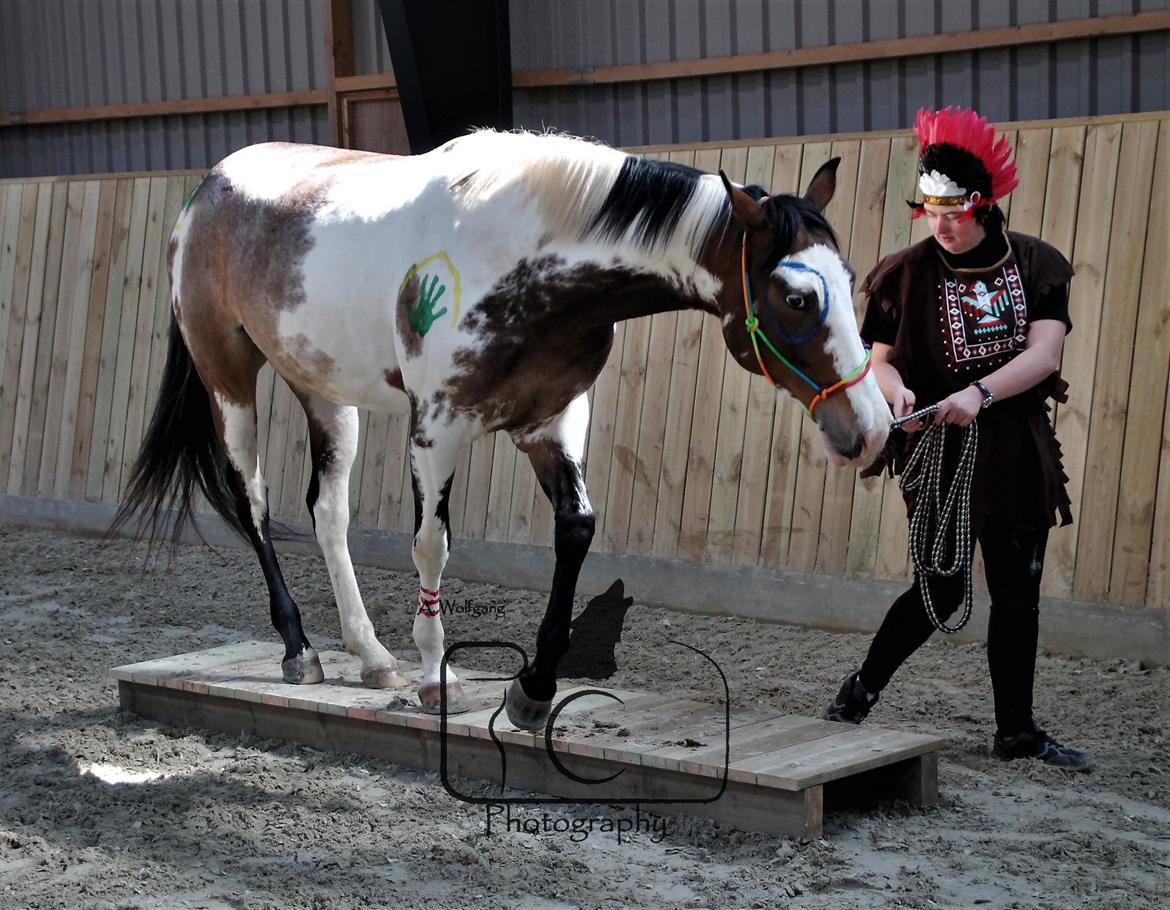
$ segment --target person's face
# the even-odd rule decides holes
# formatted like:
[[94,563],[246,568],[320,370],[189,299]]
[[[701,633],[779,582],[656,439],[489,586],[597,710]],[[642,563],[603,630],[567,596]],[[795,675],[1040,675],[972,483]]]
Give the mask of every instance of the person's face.
[[927,204],[924,209],[932,234],[941,246],[950,253],[959,254],[969,251],[978,245],[986,235],[984,228],[973,218],[963,219],[964,212],[961,206],[938,206]]

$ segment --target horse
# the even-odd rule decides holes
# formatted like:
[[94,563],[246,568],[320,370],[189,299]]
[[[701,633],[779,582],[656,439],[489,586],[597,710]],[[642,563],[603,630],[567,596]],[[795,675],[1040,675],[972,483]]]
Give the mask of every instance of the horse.
[[555,512],[555,572],[534,655],[505,693],[508,717],[519,729],[541,729],[556,691],[556,666],[568,648],[574,589],[596,525],[581,471],[590,409],[586,393],[604,367],[619,321],[671,310],[697,309],[720,318],[726,346],[739,364],[797,399],[817,422],[830,458],[837,464],[867,464],[884,443],[891,415],[872,374],[851,305],[852,273],[822,212],[835,191],[837,158],[819,168],[803,196],[777,195],[680,165],[635,156],[594,141],[559,134],[479,130],[422,155],[396,156],[291,143],[263,143],[232,152],[204,177],[184,204],[168,245],[173,318],[159,395],[114,526],[139,516],[136,533],[154,542],[180,533],[198,495],[254,548],[267,584],[272,622],[284,642],[281,676],[290,684],[319,684],[325,674],[281,573],[270,533],[267,492],[257,456],[256,379],[266,360],[288,384],[307,415],[312,467],[306,502],[335,593],[345,649],[360,658],[362,683],[375,688],[408,686],[396,659],[377,639],[356,582],[347,543],[348,477],[359,443],[358,409],[409,411],[409,458],[416,507],[412,553],[420,584],[412,633],[422,661],[417,694],[422,711],[461,710],[466,702],[457,674],[440,672],[444,649],[439,587],[450,549],[448,497],[459,454],[480,435],[504,430],[526,456]]

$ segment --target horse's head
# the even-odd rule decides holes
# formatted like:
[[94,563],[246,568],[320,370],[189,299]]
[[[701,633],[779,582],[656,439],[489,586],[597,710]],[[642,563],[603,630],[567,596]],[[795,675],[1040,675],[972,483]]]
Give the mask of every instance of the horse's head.
[[723,177],[735,226],[737,267],[733,279],[726,281],[719,299],[724,336],[730,351],[747,370],[762,374],[797,399],[818,424],[829,456],[834,463],[865,464],[872,460],[887,438],[891,413],[869,368],[869,354],[861,341],[852,304],[852,270],[839,253],[834,233],[821,213],[833,196],[838,158],[818,169],[804,196],[766,196],[755,187],[739,188]]

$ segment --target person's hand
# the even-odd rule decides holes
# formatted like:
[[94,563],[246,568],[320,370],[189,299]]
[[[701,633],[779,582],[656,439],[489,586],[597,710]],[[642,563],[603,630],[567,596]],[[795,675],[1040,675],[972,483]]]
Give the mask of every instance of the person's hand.
[[969,386],[945,398],[940,404],[934,419],[936,424],[953,424],[963,427],[969,426],[981,410],[983,402],[983,396],[979,389],[973,386]]
[[[907,388],[903,387],[895,393],[892,408],[895,417],[900,418],[912,412],[915,408],[916,398],[913,392]],[[908,433],[918,432],[923,426],[922,421],[915,421],[903,425],[901,429]]]

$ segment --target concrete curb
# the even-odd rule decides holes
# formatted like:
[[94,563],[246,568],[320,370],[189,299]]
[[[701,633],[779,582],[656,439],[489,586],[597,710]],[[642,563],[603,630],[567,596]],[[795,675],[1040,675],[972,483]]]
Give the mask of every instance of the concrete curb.
[[[733,616],[841,631],[874,632],[891,601],[904,589],[901,584],[867,579],[784,572],[592,553],[583,567],[579,589],[583,593],[604,591],[617,578],[624,580],[626,593],[640,602],[693,613]],[[1170,611],[1079,602],[1044,598],[1041,602],[1040,647],[1061,655],[1132,659],[1159,666],[1170,664]],[[551,583],[553,563],[552,548],[456,539],[446,572],[452,578],[544,591]],[[0,496],[0,522],[12,526],[58,530],[90,536],[104,534],[117,509],[111,504]],[[354,562],[413,573],[409,535],[352,528],[348,537]],[[210,544],[226,547],[246,545],[218,517],[200,516],[199,527]],[[986,636],[987,597],[978,595],[970,624],[953,639],[964,642],[981,641]],[[310,529],[292,526],[290,537],[279,540],[279,549],[300,554],[320,554]],[[198,537],[188,528],[183,542],[198,543]]]

